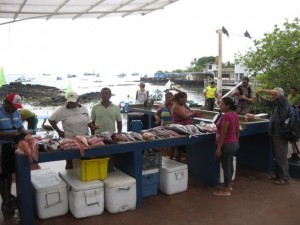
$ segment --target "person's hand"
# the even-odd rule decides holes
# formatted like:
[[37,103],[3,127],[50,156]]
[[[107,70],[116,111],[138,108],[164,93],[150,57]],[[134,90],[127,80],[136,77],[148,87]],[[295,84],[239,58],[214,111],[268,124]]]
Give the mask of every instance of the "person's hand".
[[221,155],[221,150],[217,148],[215,151],[215,155],[216,157],[220,157]]
[[65,136],[64,132],[60,130],[58,133],[58,134],[60,138],[64,138]]
[[161,120],[161,118],[157,116],[154,118],[156,119],[155,122],[156,125],[160,124]]

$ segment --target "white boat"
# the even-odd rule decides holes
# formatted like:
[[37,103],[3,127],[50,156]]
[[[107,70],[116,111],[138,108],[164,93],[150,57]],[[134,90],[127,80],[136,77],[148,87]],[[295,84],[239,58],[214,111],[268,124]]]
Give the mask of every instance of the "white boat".
[[46,76],[51,76],[51,74],[44,73],[41,75]]
[[23,77],[19,77],[19,78],[14,81],[16,82],[30,82],[35,78],[25,78],[25,76],[21,76]]
[[84,76],[95,76],[97,74],[93,73],[86,72],[85,71]]
[[127,75],[125,73],[121,73],[117,75],[116,76],[120,78],[123,78]]
[[62,80],[62,77],[59,77],[58,75],[57,80]]
[[69,74],[68,73],[67,78],[73,78],[78,77],[74,74]]

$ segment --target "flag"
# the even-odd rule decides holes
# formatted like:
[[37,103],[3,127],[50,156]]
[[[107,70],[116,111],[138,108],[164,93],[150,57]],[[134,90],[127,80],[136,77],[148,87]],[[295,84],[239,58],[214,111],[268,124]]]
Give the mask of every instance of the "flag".
[[67,98],[67,94],[72,91],[72,88],[71,83],[70,81],[66,89],[65,94],[65,98]]
[[0,73],[0,87],[1,87],[6,84],[6,80],[4,75],[4,71],[3,68],[1,68]]

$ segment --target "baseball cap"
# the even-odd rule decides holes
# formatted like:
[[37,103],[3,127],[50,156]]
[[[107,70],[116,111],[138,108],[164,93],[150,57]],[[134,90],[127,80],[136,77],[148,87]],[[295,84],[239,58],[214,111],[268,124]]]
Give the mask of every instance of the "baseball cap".
[[67,102],[77,102],[78,98],[78,94],[75,92],[69,92],[67,95]]
[[145,87],[145,83],[144,82],[140,82],[139,86]]
[[8,94],[6,97],[7,102],[8,102],[13,105],[16,109],[21,108],[23,108],[22,104],[21,106],[22,99],[20,95],[16,94]]
[[274,88],[273,90],[277,91],[280,95],[284,96],[284,92],[282,88],[278,87]]

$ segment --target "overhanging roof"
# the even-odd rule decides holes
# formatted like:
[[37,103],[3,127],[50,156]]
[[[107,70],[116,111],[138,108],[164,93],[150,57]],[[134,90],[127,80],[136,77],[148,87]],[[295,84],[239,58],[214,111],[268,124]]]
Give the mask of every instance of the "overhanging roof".
[[129,15],[145,15],[154,11],[162,9],[166,6],[179,0],[0,0],[0,18],[10,19],[8,23],[31,19],[70,19],[74,20],[78,18],[94,18],[98,19],[112,16],[125,17]]

